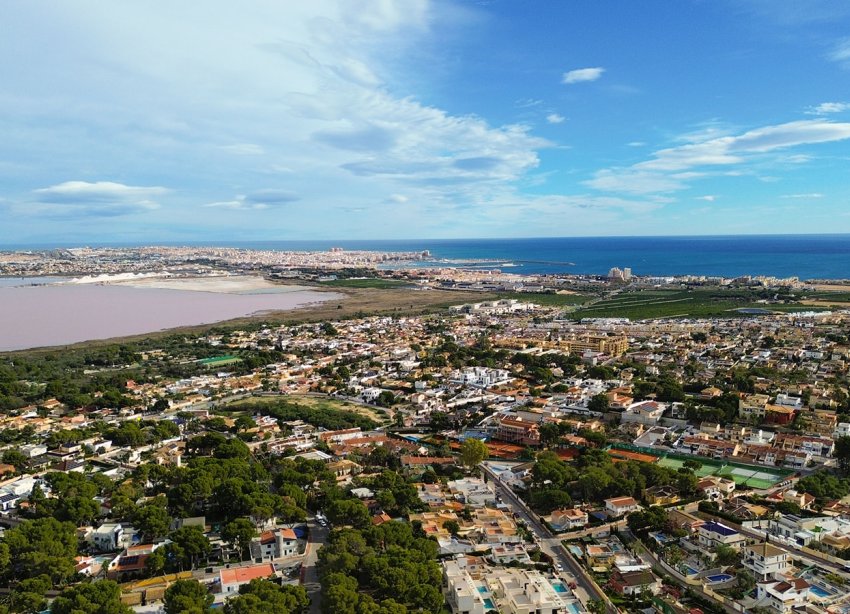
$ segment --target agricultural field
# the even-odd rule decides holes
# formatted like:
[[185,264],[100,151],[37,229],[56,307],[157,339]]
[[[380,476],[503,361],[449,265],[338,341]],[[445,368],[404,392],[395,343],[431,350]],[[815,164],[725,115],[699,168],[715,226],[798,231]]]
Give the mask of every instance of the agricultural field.
[[412,285],[410,282],[402,280],[375,278],[352,278],[348,279],[339,279],[320,282],[320,285],[335,288],[362,288],[385,289],[406,287]]
[[634,320],[682,317],[731,317],[747,315],[735,310],[744,309],[764,309],[768,311],[787,311],[806,310],[811,308],[801,303],[773,305],[760,304],[756,302],[761,297],[758,292],[744,289],[701,288],[684,290],[675,289],[629,290],[597,300],[575,310],[571,315],[575,319],[598,317],[624,317]]

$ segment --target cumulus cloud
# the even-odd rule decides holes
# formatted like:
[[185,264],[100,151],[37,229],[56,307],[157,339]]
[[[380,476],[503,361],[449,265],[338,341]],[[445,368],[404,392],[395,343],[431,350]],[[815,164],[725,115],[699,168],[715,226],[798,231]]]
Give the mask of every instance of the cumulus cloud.
[[844,112],[850,110],[850,102],[825,102],[815,106],[810,107],[806,110],[806,114],[813,115],[823,115]]
[[551,124],[559,124],[564,122],[566,118],[559,114],[555,113],[551,113],[546,116],[546,121]]
[[701,167],[719,167],[743,164],[762,155],[796,146],[838,141],[850,138],[850,123],[840,123],[820,119],[799,121],[754,129],[738,135],[722,136],[656,151],[651,158],[629,167],[602,169],[584,184],[599,190],[637,193],[668,192],[683,189],[689,185],[689,181],[705,175],[695,170]]
[[562,77],[562,84],[572,84],[584,82],[590,82],[595,81],[600,78],[605,71],[604,67],[591,67],[587,68],[575,69],[564,73]]
[[718,198],[714,195],[705,195],[701,196],[695,198],[698,200],[702,200],[708,202],[713,202]]

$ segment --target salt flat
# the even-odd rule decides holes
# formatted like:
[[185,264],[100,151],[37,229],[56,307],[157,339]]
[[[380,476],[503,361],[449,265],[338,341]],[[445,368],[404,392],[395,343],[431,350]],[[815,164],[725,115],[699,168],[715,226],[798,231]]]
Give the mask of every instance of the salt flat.
[[289,285],[272,282],[260,276],[242,275],[232,276],[186,277],[150,277],[109,282],[109,285],[117,285],[141,288],[155,288],[159,289],[232,294],[263,294],[311,291],[312,288],[305,286]]
[[[141,280],[130,283],[84,284],[63,284],[35,286],[0,287],[0,351],[69,344],[91,340],[142,334],[179,327],[213,323],[260,313],[291,310],[345,297],[337,293],[316,291],[297,286],[271,285],[272,289],[263,286],[261,278],[247,277],[234,285],[220,278],[185,280],[188,285],[181,288],[171,283],[165,288],[159,285],[165,282],[179,282],[183,280],[150,280],[153,284],[140,284]],[[202,291],[185,289],[193,284]]]

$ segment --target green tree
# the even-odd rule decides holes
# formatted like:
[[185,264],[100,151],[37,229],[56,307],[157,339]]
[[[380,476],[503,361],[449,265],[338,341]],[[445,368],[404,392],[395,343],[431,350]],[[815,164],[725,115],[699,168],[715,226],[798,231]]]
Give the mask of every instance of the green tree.
[[588,611],[592,614],[605,614],[606,610],[606,605],[604,601],[600,599],[593,598],[588,601],[586,605]]
[[719,565],[726,566],[734,566],[741,562],[741,553],[734,548],[721,544],[715,548],[716,561]]
[[233,548],[239,551],[241,560],[246,559],[251,541],[257,533],[256,528],[252,522],[245,518],[238,518],[224,525],[221,534],[221,538]]
[[77,545],[76,528],[72,523],[61,522],[53,518],[41,518],[27,521],[6,531],[3,542],[8,549],[10,560],[9,569],[13,578],[21,580],[45,575],[55,584],[63,583],[75,573],[75,558],[77,554]]
[[695,459],[688,459],[683,462],[683,467],[691,470],[695,472],[699,471],[703,466],[701,462]]
[[461,445],[460,454],[460,461],[463,466],[470,470],[476,467],[488,457],[489,453],[487,446],[483,441],[472,437],[467,437]]
[[50,610],[51,614],[131,614],[133,610],[121,602],[121,590],[116,582],[109,580],[103,580],[95,582],[86,582],[66,589],[52,602]]
[[839,467],[845,474],[850,473],[850,436],[842,436],[835,439],[834,455],[838,461]]
[[359,501],[350,499],[334,500],[328,507],[326,511],[328,520],[335,525],[340,526],[352,526],[356,528],[367,528],[371,523],[371,516],[365,505]]
[[588,408],[590,411],[602,413],[609,411],[609,400],[607,394],[603,393],[598,394],[593,396],[588,402]]
[[209,540],[204,533],[202,528],[197,526],[185,526],[171,533],[170,538],[172,542],[168,547],[170,548],[175,560],[179,562],[180,570],[187,568],[194,569],[199,561],[206,558],[212,549]]
[[145,540],[150,541],[165,536],[168,532],[170,526],[171,518],[163,504],[164,501],[157,500],[138,507],[134,513],[132,519],[133,526],[142,533]]
[[539,428],[540,443],[548,448],[557,443],[561,436],[561,430],[558,424],[554,423],[542,423]]
[[196,580],[178,580],[165,591],[164,602],[165,614],[210,614],[214,597]]
[[290,585],[280,586],[265,579],[256,579],[240,587],[238,596],[228,599],[224,607],[225,614],[268,614],[272,612],[276,614],[299,614],[305,611],[310,602],[303,586],[296,586]]

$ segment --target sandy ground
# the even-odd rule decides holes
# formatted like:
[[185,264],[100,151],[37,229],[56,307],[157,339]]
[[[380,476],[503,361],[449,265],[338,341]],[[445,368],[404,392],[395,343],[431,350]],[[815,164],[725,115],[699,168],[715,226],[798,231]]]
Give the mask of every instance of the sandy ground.
[[828,291],[845,292],[850,291],[850,285],[832,284],[815,284],[813,287],[817,290],[824,291]]
[[800,301],[801,305],[812,306],[827,307],[832,306],[845,308],[850,306],[850,302],[842,301],[835,301],[824,298],[825,299],[813,300],[808,300]]
[[305,286],[277,284],[258,276],[226,276],[183,278],[150,278],[113,282],[112,285],[121,285],[142,288],[152,288],[174,290],[236,294],[280,293],[295,292],[314,289]]

